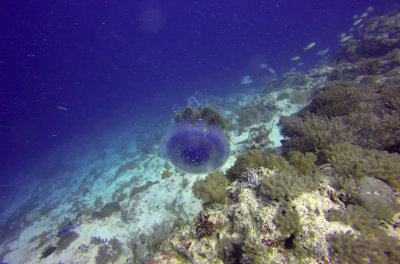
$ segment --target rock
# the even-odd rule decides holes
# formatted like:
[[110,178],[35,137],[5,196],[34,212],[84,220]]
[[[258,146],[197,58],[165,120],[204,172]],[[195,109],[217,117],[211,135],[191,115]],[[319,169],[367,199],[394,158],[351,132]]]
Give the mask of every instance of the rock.
[[366,177],[360,181],[358,194],[356,196],[356,200],[362,206],[370,212],[377,216],[378,218],[385,219],[391,218],[395,212],[398,206],[396,202],[396,197],[391,187],[382,181],[378,179],[369,177]]

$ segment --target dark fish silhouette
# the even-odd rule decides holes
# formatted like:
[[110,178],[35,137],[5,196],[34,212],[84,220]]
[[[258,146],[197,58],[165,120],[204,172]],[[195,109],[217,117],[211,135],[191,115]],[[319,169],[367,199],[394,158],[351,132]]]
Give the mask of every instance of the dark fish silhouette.
[[43,252],[42,253],[38,260],[38,261],[42,261],[41,260],[46,258],[53,253],[56,249],[56,247],[52,246],[50,247]]
[[69,224],[64,226],[58,231],[57,236],[58,237],[60,237],[67,233],[68,233],[72,230],[78,226],[79,226],[79,224],[75,224],[73,225],[70,221]]

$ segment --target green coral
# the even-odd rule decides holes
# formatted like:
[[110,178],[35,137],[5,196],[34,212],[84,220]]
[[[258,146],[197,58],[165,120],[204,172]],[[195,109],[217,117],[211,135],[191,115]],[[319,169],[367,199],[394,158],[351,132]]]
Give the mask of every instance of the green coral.
[[[310,153],[304,155],[300,153],[292,153],[293,156],[289,162],[282,156],[268,153],[264,153],[259,150],[250,150],[247,154],[243,154],[238,157],[234,165],[227,171],[226,176],[230,181],[234,181],[240,178],[243,172],[244,172],[249,168],[258,168],[262,167],[267,168],[273,170],[277,169],[281,172],[284,172],[290,174],[295,174],[298,172],[301,174],[309,174],[315,167],[314,163],[316,159],[314,154]],[[290,162],[293,164],[291,166]]]
[[274,223],[284,236],[288,236],[294,233],[296,234],[302,232],[303,229],[300,221],[300,217],[297,212],[290,207],[290,205],[286,205],[282,210],[278,210],[273,219]]
[[269,198],[274,200],[283,201],[291,201],[302,193],[308,191],[315,189],[318,187],[320,180],[319,174],[303,175],[296,173],[288,174],[283,172],[279,172],[274,174],[265,176],[262,180],[260,189],[263,194]]
[[317,188],[321,180],[320,174],[316,172],[316,166],[315,164],[316,158],[314,154],[310,153],[303,154],[299,152],[291,152],[289,162],[282,156],[271,154],[265,155],[263,167],[277,171],[277,173],[269,175],[264,175],[262,180],[260,189],[262,193],[271,199],[282,201],[290,201],[304,192]]
[[331,145],[327,153],[329,161],[333,166],[336,174],[343,178],[352,178],[358,181],[365,177],[372,177],[377,178],[387,183],[394,188],[400,188],[400,155],[396,153],[389,153],[386,151],[382,151],[371,149],[366,149],[346,143]]
[[329,253],[330,257],[334,260],[334,263],[358,263],[362,264],[367,263],[386,263],[383,259],[379,258],[375,252],[380,249],[374,244],[374,240],[368,239],[359,239],[351,232],[349,231],[345,233],[342,232],[338,234],[328,236],[327,241],[330,246]]
[[217,202],[220,203],[226,202],[227,192],[225,188],[225,184],[227,180],[224,174],[219,171],[217,171],[209,174],[208,175],[205,180],[198,180],[193,184],[192,189],[194,196],[202,200],[207,203]]
[[294,115],[287,117],[281,116],[278,124],[281,128],[281,134],[287,138],[281,142],[284,144],[282,149],[285,157],[291,151],[299,151],[303,153],[308,152],[313,152],[319,154],[331,144],[341,142],[347,142],[352,135],[352,131],[348,129],[343,120],[338,118],[332,119],[308,113],[301,117]]
[[353,205],[349,205],[346,209],[343,216],[343,221],[348,225],[357,230],[362,234],[366,236],[377,235],[379,228],[379,222],[374,216],[361,206]]
[[349,231],[345,233],[343,232],[327,236],[327,241],[330,245],[329,252],[330,258],[336,263],[358,263],[362,264],[367,263],[399,263],[400,259],[400,251],[399,242],[396,238],[382,234],[378,237],[366,237],[362,235],[357,237],[353,232]]
[[289,102],[292,104],[303,104],[307,102],[310,98],[311,92],[310,94],[310,90],[306,89],[301,89],[303,90],[295,90],[290,93],[290,97]]
[[332,259],[337,263],[398,263],[400,259],[400,247],[399,240],[389,235],[385,230],[380,227],[380,222],[369,212],[361,206],[353,205],[349,205],[343,213],[337,210],[331,211],[329,217],[334,221],[340,220],[351,226],[354,229],[358,231],[359,235],[357,236],[350,231],[344,233],[332,234],[327,237],[327,241],[330,246],[329,252]]
[[327,84],[319,94],[317,94],[313,100],[306,108],[310,113],[313,113],[319,116],[326,116],[330,117],[337,116],[344,116],[349,114],[353,112],[358,108],[360,103],[362,100],[362,93],[359,92],[357,85],[351,82],[335,81]]
[[291,96],[290,95],[288,92],[281,92],[277,97],[277,101],[279,101],[287,99]]
[[308,152],[304,154],[303,154],[298,151],[293,151],[289,153],[289,163],[295,167],[301,174],[306,175],[307,175],[315,171],[317,166],[315,164],[317,157],[312,153]]
[[226,172],[226,176],[228,180],[233,181],[234,181],[240,178],[243,172],[247,170],[249,168],[255,168],[262,167],[264,163],[263,155],[261,151],[259,150],[250,150],[247,154],[243,154],[238,157],[234,165]]

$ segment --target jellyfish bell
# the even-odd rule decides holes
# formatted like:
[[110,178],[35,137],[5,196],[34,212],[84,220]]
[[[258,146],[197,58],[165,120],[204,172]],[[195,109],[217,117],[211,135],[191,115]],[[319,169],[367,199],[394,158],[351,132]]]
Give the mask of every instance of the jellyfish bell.
[[225,134],[218,128],[212,125],[206,125],[205,120],[199,120],[193,124],[187,121],[183,121],[178,123],[174,122],[170,126],[166,135],[161,139],[160,146],[161,152],[164,157],[168,159],[179,169],[185,172],[192,173],[204,173],[216,170],[222,166],[226,161],[229,155],[230,149],[229,142]]

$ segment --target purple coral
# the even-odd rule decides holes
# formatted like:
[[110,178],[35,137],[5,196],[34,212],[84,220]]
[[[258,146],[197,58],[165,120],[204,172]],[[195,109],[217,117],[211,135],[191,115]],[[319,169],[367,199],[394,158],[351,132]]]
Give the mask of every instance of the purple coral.
[[261,170],[252,168],[248,168],[245,172],[243,172],[240,178],[239,184],[240,188],[256,188],[260,187],[263,176],[263,174]]

